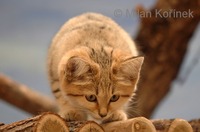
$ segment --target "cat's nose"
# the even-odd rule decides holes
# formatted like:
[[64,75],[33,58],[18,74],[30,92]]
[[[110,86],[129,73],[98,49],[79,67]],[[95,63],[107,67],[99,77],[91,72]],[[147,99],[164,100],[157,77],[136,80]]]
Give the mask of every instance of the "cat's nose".
[[99,113],[99,114],[102,118],[107,116],[107,113]]
[[107,109],[105,108],[103,108],[99,110],[99,114],[102,118],[107,116]]

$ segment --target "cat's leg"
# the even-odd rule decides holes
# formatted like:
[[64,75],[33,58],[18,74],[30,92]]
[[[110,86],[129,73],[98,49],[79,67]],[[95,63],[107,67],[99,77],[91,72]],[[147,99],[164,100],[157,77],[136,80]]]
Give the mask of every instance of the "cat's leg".
[[125,112],[122,110],[118,110],[114,112],[108,117],[108,118],[102,121],[102,123],[106,123],[116,121],[122,121],[127,120],[127,116]]
[[70,104],[66,99],[67,98],[64,98],[62,93],[59,87],[60,87],[59,85],[59,81],[54,81],[51,86],[52,87],[52,91],[56,99],[56,101],[58,105],[59,108],[57,109],[59,109],[58,112],[59,115],[68,121],[86,120],[87,118],[86,119],[86,114],[83,112],[77,109],[76,109],[72,106]]
[[59,99],[58,102],[59,100],[59,112],[58,114],[63,118],[68,121],[79,121],[86,120],[87,118],[87,117],[86,113],[80,110],[76,109],[72,106],[67,101],[63,99]]

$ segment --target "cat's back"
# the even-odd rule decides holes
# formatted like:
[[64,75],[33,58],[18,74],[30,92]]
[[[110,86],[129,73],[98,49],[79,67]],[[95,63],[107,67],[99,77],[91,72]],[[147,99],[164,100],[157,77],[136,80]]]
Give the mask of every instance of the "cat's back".
[[[86,27],[86,26],[90,25],[91,26],[95,26],[93,27],[100,25],[98,26],[109,25],[115,27],[115,28],[118,27],[116,23],[108,17],[102,15],[97,13],[86,13],[79,16],[75,16],[77,17],[72,18],[65,23],[61,28],[60,30],[54,38],[53,41],[53,43],[57,43],[63,35],[67,33],[68,32],[82,28],[86,28]],[[88,28],[89,28],[88,26],[87,29]]]
[[106,28],[104,27],[108,26],[113,29],[117,29],[120,28],[113,20],[108,17],[105,16],[97,13],[87,13],[80,15],[70,19],[62,26],[60,30],[54,38],[53,41],[53,43],[57,43],[66,33],[71,32],[74,30],[80,30],[81,28],[84,29],[89,28],[87,29],[96,28]]
[[[130,52],[134,55],[138,55],[137,50],[135,45],[130,36],[116,23],[110,18],[100,14],[96,13],[86,13],[79,16],[73,18],[66,22],[61,28],[54,38],[52,42],[52,46],[50,47],[55,47],[52,49],[58,48],[66,50],[70,50],[79,46],[85,46],[86,43],[88,44],[86,46],[90,46],[94,47],[94,45],[96,46],[100,44],[104,46],[109,46],[115,48],[119,48],[125,51],[126,52]],[[63,45],[63,42],[65,47],[59,45]]]
[[59,31],[55,36],[52,41],[52,43],[49,48],[48,57],[48,65],[49,71],[54,71],[51,73],[53,73],[57,72],[57,68],[58,64],[65,53],[75,48],[79,48],[82,46],[90,47],[94,49],[97,49],[101,47],[109,47],[119,49],[134,56],[137,56],[138,54],[136,47],[130,36],[116,23],[110,18],[97,13],[86,13],[79,16],[73,18],[69,20],[61,27]]

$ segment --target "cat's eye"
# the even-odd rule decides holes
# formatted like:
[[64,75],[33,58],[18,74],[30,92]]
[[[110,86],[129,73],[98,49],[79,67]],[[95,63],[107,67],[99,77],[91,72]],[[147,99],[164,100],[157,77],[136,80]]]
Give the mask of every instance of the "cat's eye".
[[88,101],[91,102],[95,102],[97,100],[95,95],[87,95],[85,96]]
[[110,100],[110,102],[116,102],[119,98],[121,96],[117,95],[113,95]]

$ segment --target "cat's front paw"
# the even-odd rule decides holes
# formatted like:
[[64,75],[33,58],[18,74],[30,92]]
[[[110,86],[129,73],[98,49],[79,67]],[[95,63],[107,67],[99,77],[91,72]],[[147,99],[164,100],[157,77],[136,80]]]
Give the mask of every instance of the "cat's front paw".
[[122,111],[118,111],[114,112],[111,116],[106,119],[101,122],[103,123],[107,123],[115,121],[122,121],[127,120],[127,115]]
[[65,119],[67,121],[79,121],[86,120],[86,114],[80,111],[73,110],[69,110],[71,111],[60,112],[61,117]]

